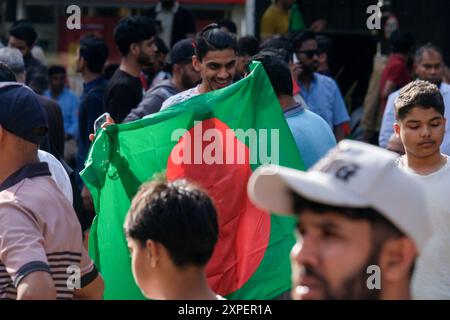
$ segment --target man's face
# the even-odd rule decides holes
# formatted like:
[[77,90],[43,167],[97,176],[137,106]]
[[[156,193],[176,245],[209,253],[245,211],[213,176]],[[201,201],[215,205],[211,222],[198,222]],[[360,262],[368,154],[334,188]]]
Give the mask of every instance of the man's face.
[[180,64],[181,68],[181,81],[183,86],[185,90],[192,88],[198,85],[201,81],[201,77],[199,72],[195,70],[192,64],[193,63],[183,63],[185,64]]
[[317,71],[319,67],[320,63],[319,62],[319,58],[320,52],[318,48],[317,42],[314,38],[303,43],[297,51],[296,53],[300,63],[303,68],[303,72],[310,75]]
[[8,46],[10,47],[18,49],[22,54],[24,57],[29,55],[31,51],[31,48],[27,45],[26,41],[13,37],[15,36],[11,36],[9,37]]
[[146,67],[150,67],[154,65],[155,61],[155,56],[157,49],[155,45],[155,41],[153,37],[152,38],[148,40],[142,41],[139,45],[137,60],[138,64],[143,68]]
[[407,153],[418,158],[425,158],[435,154],[440,153],[440,146],[444,138],[446,121],[442,115],[433,108],[426,109],[419,107],[413,107],[407,114],[404,119],[398,121],[394,126],[395,132],[400,136]]
[[350,220],[335,212],[316,213],[310,210],[306,210],[300,215],[298,229],[302,237],[294,247],[292,253],[294,274],[293,293],[294,299],[309,300],[331,300],[372,299],[377,298],[380,293],[376,290],[368,290],[366,283],[369,276],[366,272],[368,266],[376,263],[377,253],[372,252],[371,235],[371,228],[369,222],[364,220]]
[[221,50],[209,51],[201,61],[196,57],[193,58],[194,69],[201,73],[202,83],[207,91],[211,91],[223,88],[229,86],[232,82],[236,72],[237,57],[235,51],[231,49]]
[[415,63],[415,72],[418,78],[422,80],[428,81],[439,86],[442,81],[444,73],[442,57],[439,53],[431,50],[428,50],[423,53],[421,61]]
[[51,90],[56,93],[59,93],[63,91],[65,84],[66,74],[64,73],[56,73],[58,74],[54,74],[49,77],[49,85]]

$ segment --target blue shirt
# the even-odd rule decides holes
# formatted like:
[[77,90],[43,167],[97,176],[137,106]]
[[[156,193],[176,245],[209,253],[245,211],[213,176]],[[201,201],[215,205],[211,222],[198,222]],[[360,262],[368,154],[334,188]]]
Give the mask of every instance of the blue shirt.
[[[399,90],[389,95],[388,100],[386,105],[380,130],[379,141],[379,145],[384,148],[386,148],[390,138],[394,132],[393,125],[395,121],[395,114],[394,105],[395,99],[399,96],[400,90]],[[450,119],[450,85],[442,83],[440,87],[440,91],[443,97],[445,108],[444,115],[446,119]],[[447,155],[450,155],[450,120],[447,120],[447,122],[443,141],[441,145],[441,152]]]
[[299,83],[301,90],[301,94],[308,106],[309,110],[322,117],[328,124],[332,130],[337,126],[349,121],[351,120],[339,89],[336,83],[332,78],[316,73],[315,74],[308,90],[302,83]]
[[336,139],[331,129],[323,119],[314,113],[306,109],[299,104],[289,109],[284,111],[285,117],[296,142],[299,151],[306,167],[307,170],[319,161],[328,151],[336,145]]
[[44,96],[57,101],[60,106],[62,111],[65,133],[74,137],[78,140],[78,116],[79,100],[77,96],[69,89],[65,88],[61,93],[56,100],[52,97],[49,89],[44,92]]

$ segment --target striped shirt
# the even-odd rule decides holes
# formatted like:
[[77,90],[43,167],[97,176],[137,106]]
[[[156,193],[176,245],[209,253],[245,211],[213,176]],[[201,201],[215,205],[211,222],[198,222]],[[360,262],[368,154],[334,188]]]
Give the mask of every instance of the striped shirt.
[[31,273],[39,271],[48,272],[54,281],[58,299],[72,299],[75,289],[83,288],[97,277],[98,273],[83,246],[82,239],[81,226],[71,205],[59,189],[50,175],[47,163],[34,163],[24,167],[5,180],[0,186],[0,299],[17,299],[17,288],[23,279]]

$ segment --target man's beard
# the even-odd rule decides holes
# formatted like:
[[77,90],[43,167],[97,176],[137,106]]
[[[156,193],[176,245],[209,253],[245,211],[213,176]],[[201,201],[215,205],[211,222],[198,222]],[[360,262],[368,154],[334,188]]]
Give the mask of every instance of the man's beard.
[[323,300],[380,300],[381,289],[376,289],[370,290],[367,285],[367,280],[370,274],[367,274],[367,267],[373,265],[378,265],[378,259],[380,251],[379,249],[372,248],[371,254],[365,263],[360,267],[362,268],[340,283],[338,292],[333,292],[327,280],[311,268],[307,267],[304,268],[304,275],[315,279],[320,283],[324,292]]
[[154,64],[153,58],[149,55],[146,54],[141,51],[137,59],[138,64],[143,67],[152,67]]
[[200,81],[195,82],[190,79],[186,74],[187,73],[183,73],[181,77],[181,82],[184,88],[185,89],[189,89],[194,87],[200,83]]

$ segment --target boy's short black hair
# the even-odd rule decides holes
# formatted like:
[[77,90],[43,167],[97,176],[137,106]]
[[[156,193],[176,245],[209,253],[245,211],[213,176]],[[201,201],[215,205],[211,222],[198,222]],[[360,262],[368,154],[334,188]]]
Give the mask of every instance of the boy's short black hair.
[[169,182],[159,179],[143,185],[133,200],[125,224],[126,236],[138,241],[144,247],[147,240],[152,240],[161,244],[166,248],[176,266],[181,267],[192,265],[200,267],[205,266],[210,259],[218,239],[218,224],[216,210],[210,197],[197,186],[184,180]]
[[66,74],[66,68],[64,66],[60,65],[53,65],[49,67],[48,72],[48,76],[50,77],[55,74]]
[[130,16],[120,20],[118,24],[114,30],[114,36],[115,42],[120,52],[123,56],[127,56],[130,50],[130,45],[134,43],[140,43],[143,41],[148,40],[155,35],[154,23],[152,19],[144,16]]
[[261,62],[269,78],[273,88],[277,96],[284,95],[292,96],[293,92],[293,87],[292,78],[288,64],[285,62],[281,56],[275,53],[271,52],[263,51],[256,55],[251,58],[251,60]]
[[109,53],[109,50],[105,42],[102,38],[97,37],[93,35],[89,35],[84,37],[80,41],[80,56],[86,61],[88,69],[92,72],[97,73],[101,73],[103,69]]
[[195,45],[195,54],[201,62],[209,51],[216,51],[230,49],[236,52],[237,48],[237,43],[236,38],[233,34],[220,30],[220,26],[216,23],[214,23],[207,26],[200,32],[196,38]]
[[30,21],[23,19],[22,19],[13,23],[13,24],[9,32],[10,35],[18,39],[25,41],[27,45],[31,48],[33,46],[36,41],[38,36],[36,31],[34,27]]
[[259,51],[259,44],[260,44],[258,39],[252,36],[244,36],[239,39],[237,43],[237,52],[239,56],[243,56],[247,55],[252,56],[256,55]]
[[439,89],[436,85],[426,81],[421,80],[417,80],[410,83],[401,89],[399,95],[394,104],[395,108],[395,115],[397,120],[403,120],[411,109],[415,107],[425,108],[423,109],[433,108],[444,117],[445,111],[445,104],[441,93]]

